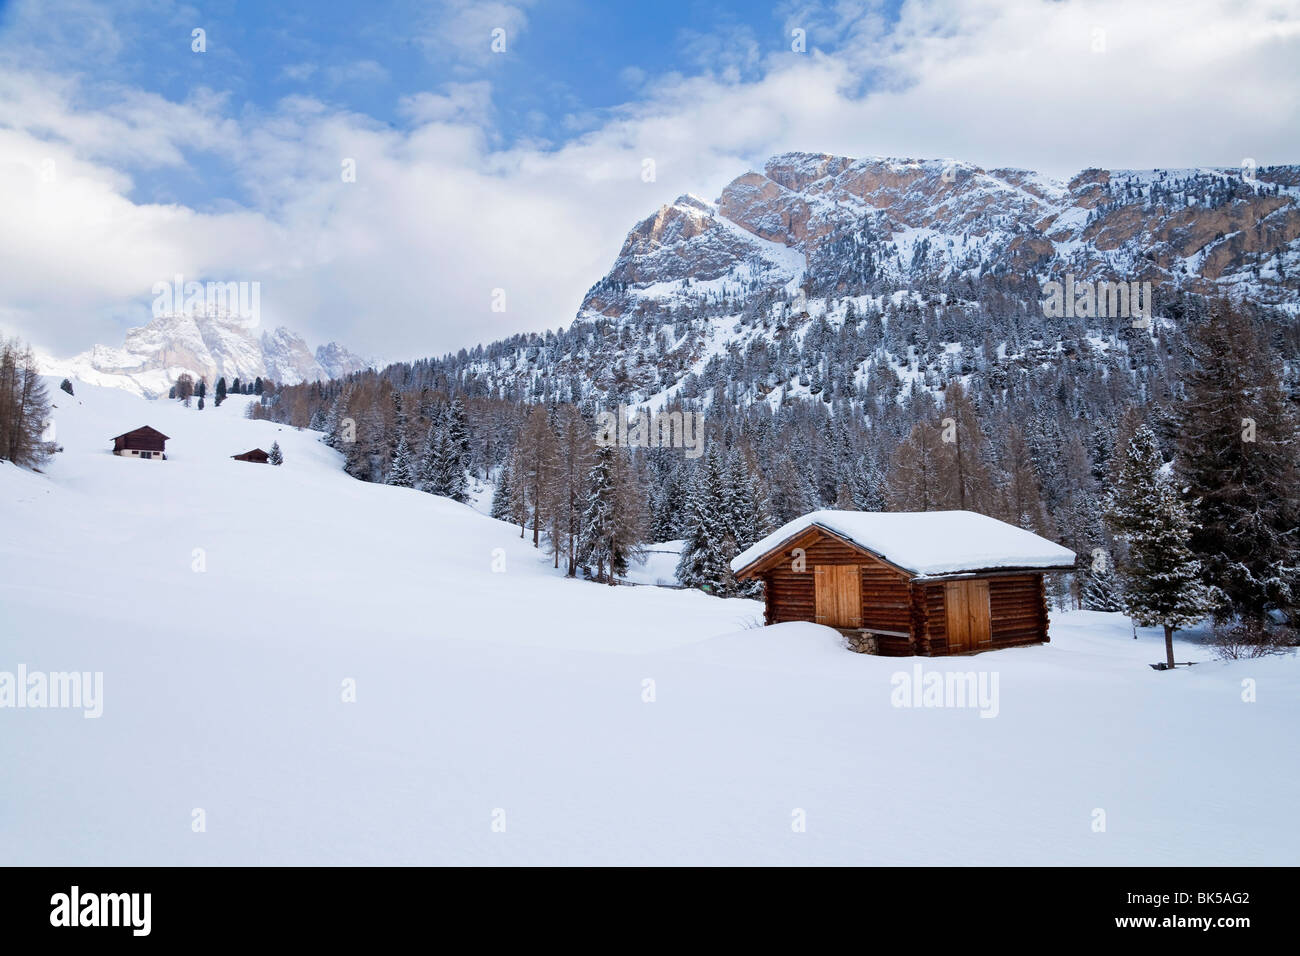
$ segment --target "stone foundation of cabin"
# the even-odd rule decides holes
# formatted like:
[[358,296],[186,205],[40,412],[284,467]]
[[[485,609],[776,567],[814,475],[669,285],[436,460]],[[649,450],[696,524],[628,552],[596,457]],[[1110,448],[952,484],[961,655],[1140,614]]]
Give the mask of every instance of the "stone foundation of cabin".
[[879,641],[876,635],[866,631],[851,629],[841,629],[840,632],[845,636],[848,649],[858,653],[875,655],[879,653]]

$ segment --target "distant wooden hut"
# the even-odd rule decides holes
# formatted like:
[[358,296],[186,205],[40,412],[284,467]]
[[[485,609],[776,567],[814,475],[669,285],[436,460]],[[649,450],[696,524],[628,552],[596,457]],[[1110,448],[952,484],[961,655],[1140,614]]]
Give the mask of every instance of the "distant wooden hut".
[[165,460],[165,444],[169,437],[149,426],[144,426],[122,434],[112,439],[114,443],[113,454],[124,457],[131,457],[148,460]]
[[764,583],[766,622],[809,621],[837,628],[848,637],[854,650],[890,656],[958,654],[1049,641],[1044,573],[1072,569],[1077,556],[1068,549],[1023,529],[971,512],[882,513],[823,510],[795,519],[742,553],[730,564],[738,579],[758,579]]
[[234,460],[259,463],[268,463],[270,455],[259,447],[241,454],[231,456]]

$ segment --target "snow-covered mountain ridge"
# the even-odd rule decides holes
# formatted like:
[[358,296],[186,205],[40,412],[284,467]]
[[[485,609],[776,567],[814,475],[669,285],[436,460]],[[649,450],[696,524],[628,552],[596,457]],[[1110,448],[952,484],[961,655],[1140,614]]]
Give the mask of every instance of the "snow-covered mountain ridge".
[[[1076,377],[1097,373],[1112,365],[1155,375],[1170,354],[1163,333],[1181,334],[1205,308],[1202,298],[1226,294],[1268,310],[1279,328],[1293,327],[1300,310],[1300,165],[1239,169],[1085,170],[1065,181],[1020,169],[988,169],[952,160],[863,159],[789,152],[733,180],[713,202],[688,193],[633,226],[607,274],[590,288],[569,328],[500,340],[433,362],[434,379],[471,394],[507,394],[526,399],[658,404],[678,398],[716,401],[718,386],[735,406],[817,396],[826,402],[894,395],[919,383],[937,392],[955,377],[979,376],[995,389],[1048,363],[1067,364]],[[1138,329],[1127,315],[1051,315],[1042,304],[1046,282],[1151,284],[1156,320]]]
[[147,398],[162,396],[184,371],[215,386],[218,379],[251,381],[259,377],[288,385],[338,378],[373,365],[335,342],[318,347],[313,354],[303,337],[284,327],[259,332],[256,323],[229,313],[215,312],[165,313],[141,327],[128,330],[122,347],[98,345],[68,360],[42,358],[41,365],[46,372],[99,385],[121,388]]
[[802,284],[812,296],[854,295],[888,286],[922,288],[944,282],[1001,278],[1037,296],[1041,281],[1065,276],[1147,281],[1202,294],[1247,293],[1260,303],[1300,307],[1300,165],[1267,167],[1256,170],[1214,168],[1142,171],[1087,169],[1065,182],[1019,169],[986,169],[955,160],[860,159],[808,153],[789,153],[770,158],[762,172],[750,171],[732,181],[712,204],[686,194],[634,227],[609,273],[585,297],[579,315],[622,316],[644,301],[689,301],[723,288],[776,291]]

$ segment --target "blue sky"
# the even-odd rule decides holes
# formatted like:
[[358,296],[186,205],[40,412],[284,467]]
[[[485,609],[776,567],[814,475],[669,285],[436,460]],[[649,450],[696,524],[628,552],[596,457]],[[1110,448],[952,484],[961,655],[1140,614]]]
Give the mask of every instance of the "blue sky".
[[[220,95],[227,114],[249,116],[269,113],[287,96],[307,96],[400,130],[416,123],[402,105],[405,97],[479,80],[492,84],[490,141],[500,148],[523,142],[540,149],[553,148],[601,123],[613,109],[634,100],[650,77],[728,70],[738,79],[756,78],[764,55],[793,55],[787,24],[796,7],[729,0],[722,2],[587,3],[576,0],[513,4],[225,2],[193,6],[128,2],[96,9],[90,4],[73,4],[42,17],[13,2],[0,4],[0,29],[29,62],[67,72],[94,72],[79,105],[91,109],[111,102],[122,87],[135,88],[181,103],[202,88]],[[131,197],[140,202],[181,202],[202,211],[252,199],[219,151],[194,150],[185,169],[157,170],[137,180]],[[832,50],[842,38],[809,22],[808,45]],[[506,52],[494,56],[492,28],[504,29]],[[203,29],[203,55],[194,52],[193,29]],[[877,8],[886,19],[897,15],[896,2]]]
[[[1017,166],[1064,178],[1081,169],[1300,162],[1300,4],[1290,0],[792,0],[771,4],[730,2],[587,3],[580,0],[443,0],[359,4],[58,0],[9,0],[0,11],[0,326],[57,355],[121,341],[126,328],[147,323],[153,283],[172,278],[261,281],[263,322],[388,359],[437,354],[512,333],[568,325],[586,289],[606,272],[633,225],[686,191],[711,199],[731,180],[783,150],[966,160],[986,167]],[[494,27],[506,30],[506,53],[490,52]],[[489,308],[496,288],[509,292],[506,313]],[[206,51],[191,50],[194,28],[206,30]],[[795,28],[806,31],[806,50],[790,49]],[[341,182],[340,167],[355,163],[356,182]],[[640,176],[647,158],[657,165],[653,181]]]

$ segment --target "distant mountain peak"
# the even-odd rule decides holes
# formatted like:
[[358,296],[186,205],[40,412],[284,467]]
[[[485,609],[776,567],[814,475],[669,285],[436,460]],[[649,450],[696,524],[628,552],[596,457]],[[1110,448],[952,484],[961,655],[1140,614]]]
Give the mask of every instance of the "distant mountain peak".
[[48,374],[71,376],[96,385],[119,387],[148,398],[164,396],[179,376],[185,372],[214,386],[219,378],[248,380],[263,377],[284,385],[335,378],[369,367],[371,363],[333,341],[313,352],[299,334],[285,327],[260,330],[255,320],[216,311],[162,313],[143,326],[129,329],[121,347],[98,345],[69,360],[42,360],[42,366]]

